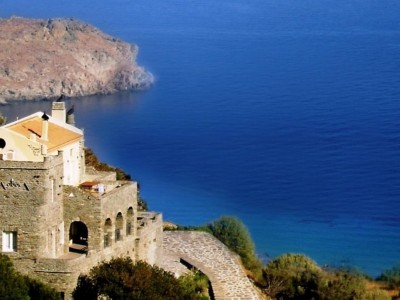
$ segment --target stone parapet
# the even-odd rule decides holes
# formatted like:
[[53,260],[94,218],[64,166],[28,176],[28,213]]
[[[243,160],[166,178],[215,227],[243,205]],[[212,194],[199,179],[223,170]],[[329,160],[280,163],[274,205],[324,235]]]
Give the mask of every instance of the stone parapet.
[[56,156],[49,156],[45,157],[43,162],[20,161],[0,160],[0,170],[3,169],[13,169],[34,170],[45,170],[53,168],[58,165],[63,164],[62,152],[60,151],[58,155]]
[[162,214],[153,212],[139,212],[137,219],[138,224],[137,235],[138,239],[137,244],[136,260],[142,260],[147,261],[150,265],[156,264],[160,264],[162,260],[163,246],[163,227]]

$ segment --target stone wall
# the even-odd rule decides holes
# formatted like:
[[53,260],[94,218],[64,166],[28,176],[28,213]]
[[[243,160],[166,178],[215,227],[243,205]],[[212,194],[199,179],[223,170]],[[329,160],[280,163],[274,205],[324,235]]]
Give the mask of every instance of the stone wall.
[[[117,239],[115,233],[118,229],[120,233],[119,237],[122,241],[128,234],[127,226],[131,227],[129,231],[130,235],[136,236],[137,208],[137,183],[127,181],[118,183],[121,183],[117,187],[106,193],[102,196],[102,224],[104,227],[106,219],[110,219],[112,223],[111,229],[114,234],[112,234],[111,243],[115,243]],[[128,215],[128,209],[130,213]]]
[[66,299],[69,299],[73,290],[76,286],[78,277],[81,271],[87,271],[87,264],[83,255],[72,260],[54,259],[38,259],[16,258],[11,255],[15,267],[18,271],[31,277],[39,280],[48,284],[57,290],[67,295]]
[[[109,230],[110,234],[110,245],[115,243],[116,221],[118,213],[122,219],[119,235],[121,241],[126,237],[127,233],[128,210],[130,207],[133,215],[128,218],[132,227],[128,235],[136,236],[136,229],[137,207],[137,184],[134,182],[112,182],[118,186],[110,191],[103,194],[92,192],[82,191],[81,189],[69,186],[64,186],[64,210],[65,232],[69,232],[70,224],[75,221],[83,222],[87,226],[89,234],[89,251],[94,250],[99,251],[104,249],[105,222],[109,218],[111,222],[111,226]],[[68,236],[66,233],[66,244],[68,244]]]
[[143,260],[147,262],[152,265],[155,264],[161,264],[162,259],[163,239],[163,227],[162,214],[158,213],[150,212],[139,212],[138,217],[138,236],[137,245],[136,260]]
[[16,232],[17,246],[18,254],[25,257],[55,257],[62,251],[62,247],[59,242],[61,232],[60,227],[63,221],[62,216],[62,157],[60,155],[56,157],[49,157],[42,163],[0,161],[0,229],[2,232],[7,231]]
[[[44,162],[28,162],[0,161],[0,231],[17,232],[17,247],[15,252],[4,252],[12,259],[16,269],[20,272],[44,281],[65,294],[65,299],[70,299],[79,275],[87,272],[94,266],[113,257],[128,256],[135,260],[144,260],[153,265],[162,260],[162,214],[146,212],[137,213],[137,183],[129,181],[115,181],[115,174],[103,174],[101,182],[106,188],[104,193],[94,190],[86,190],[76,187],[63,185],[63,167],[62,152],[58,156],[46,157]],[[81,253],[70,253],[70,227],[73,222],[84,223],[88,232],[88,248]],[[2,239],[0,239],[0,249],[2,249]]]
[[85,192],[76,187],[68,186],[64,186],[64,197],[63,201],[64,205],[64,216],[63,216],[65,227],[65,252],[68,252],[68,248],[70,241],[69,233],[71,224],[74,222],[82,222],[87,226],[88,232],[88,250],[99,250],[102,248],[101,229],[101,201],[95,196]]
[[107,261],[115,257],[123,257],[127,256],[135,260],[136,255],[135,242],[135,237],[129,235],[125,240],[117,242],[102,251],[91,250],[86,254],[78,254],[74,253],[63,258],[53,259],[30,259],[22,257],[15,253],[9,255],[13,262],[17,270],[23,273],[49,284],[57,290],[65,294],[66,299],[70,299],[72,291],[76,286],[79,275],[88,273],[90,269],[103,261]]

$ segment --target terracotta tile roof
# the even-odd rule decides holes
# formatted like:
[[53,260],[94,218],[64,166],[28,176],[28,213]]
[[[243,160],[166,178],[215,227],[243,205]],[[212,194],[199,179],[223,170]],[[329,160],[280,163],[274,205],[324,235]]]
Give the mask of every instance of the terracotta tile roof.
[[42,134],[42,125],[43,119],[36,114],[29,118],[25,118],[19,121],[13,123],[6,127],[11,130],[20,134],[28,138],[33,134],[35,134],[38,142],[47,145],[49,152],[60,149],[62,147],[79,140],[83,135],[79,133],[68,129],[69,124],[64,127],[53,122],[51,118],[48,122],[48,141],[41,140]]
[[97,181],[86,181],[80,184],[81,187],[86,189],[90,189],[99,184],[99,182]]

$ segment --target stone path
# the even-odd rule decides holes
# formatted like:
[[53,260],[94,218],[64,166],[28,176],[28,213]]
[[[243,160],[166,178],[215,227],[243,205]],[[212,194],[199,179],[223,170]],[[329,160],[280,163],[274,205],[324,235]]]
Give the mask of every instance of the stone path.
[[185,271],[185,267],[179,263],[181,259],[187,262],[201,271],[210,279],[215,298],[217,300],[256,300],[260,299],[254,287],[247,277],[237,255],[230,251],[225,245],[208,233],[202,232],[180,231],[164,231],[163,249],[163,253],[164,260],[161,267],[178,275],[180,275]]

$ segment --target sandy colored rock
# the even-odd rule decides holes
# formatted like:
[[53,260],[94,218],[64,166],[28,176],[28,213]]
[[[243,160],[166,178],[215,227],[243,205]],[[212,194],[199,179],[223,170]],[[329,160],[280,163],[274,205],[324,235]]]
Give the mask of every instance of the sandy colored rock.
[[138,51],[137,47],[107,35],[91,25],[72,19],[56,19],[42,20],[14,17],[6,19],[0,19],[0,102],[15,100],[32,100],[56,98],[62,95],[73,97],[86,95],[110,93],[120,90],[147,88],[153,81],[152,75],[141,67],[137,65],[135,61]]

